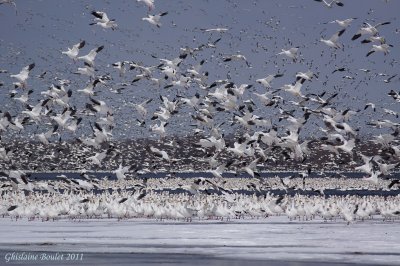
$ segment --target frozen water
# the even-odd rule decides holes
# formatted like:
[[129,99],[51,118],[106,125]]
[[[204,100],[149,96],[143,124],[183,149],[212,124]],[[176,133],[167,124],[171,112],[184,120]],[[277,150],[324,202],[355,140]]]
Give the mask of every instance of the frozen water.
[[387,222],[372,220],[363,222],[359,221],[349,225],[341,221],[327,221],[317,220],[304,222],[300,221],[290,221],[284,216],[262,219],[232,220],[228,222],[211,220],[194,221],[190,223],[177,221],[158,221],[146,219],[137,219],[118,221],[114,219],[88,220],[77,222],[66,220],[60,220],[53,222],[30,221],[22,220],[16,222],[6,218],[0,219],[0,249],[3,253],[9,251],[49,251],[56,252],[67,251],[91,253],[101,253],[126,254],[134,253],[146,257],[145,254],[154,254],[153,260],[161,254],[196,254],[205,258],[226,258],[218,265],[227,259],[281,261],[348,263],[367,264],[383,264],[398,265],[400,258],[400,228],[397,222]]

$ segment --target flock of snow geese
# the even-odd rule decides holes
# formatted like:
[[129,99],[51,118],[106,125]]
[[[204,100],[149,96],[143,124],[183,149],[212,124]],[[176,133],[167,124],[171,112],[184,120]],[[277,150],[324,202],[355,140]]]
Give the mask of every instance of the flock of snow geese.
[[[367,102],[363,110],[351,109],[339,110],[334,106],[342,91],[328,90],[317,93],[304,93],[303,86],[320,78],[318,71],[306,69],[293,75],[293,82],[277,88],[273,81],[287,75],[284,70],[254,79],[250,84],[236,84],[228,73],[226,79],[210,80],[206,57],[199,60],[203,51],[218,49],[219,42],[227,36],[229,28],[202,28],[201,33],[220,36],[196,47],[183,46],[176,55],[168,59],[152,57],[160,61],[155,65],[148,65],[127,59],[108,64],[120,77],[133,76],[132,82],[115,84],[111,74],[97,75],[96,59],[104,50],[112,48],[105,45],[95,46],[85,55],[80,51],[88,45],[85,40],[73,42],[60,53],[79,66],[73,74],[89,79],[83,89],[72,89],[70,80],[61,78],[40,93],[41,99],[36,103],[30,98],[34,91],[28,83],[36,67],[35,62],[23,67],[19,73],[11,73],[6,69],[0,69],[0,79],[6,75],[13,80],[12,84],[0,83],[3,88],[10,86],[10,101],[16,101],[21,109],[0,111],[0,162],[3,167],[1,174],[0,215],[9,216],[13,219],[25,218],[46,220],[64,218],[76,219],[114,217],[120,219],[139,217],[186,220],[215,218],[224,220],[275,215],[286,215],[291,219],[313,219],[317,217],[327,220],[341,218],[348,222],[376,217],[392,220],[400,216],[400,198],[397,193],[390,195],[324,195],[324,189],[393,191],[400,189],[400,181],[393,172],[400,169],[399,116],[397,111],[382,107],[376,102]],[[127,87],[147,82],[161,90],[169,90],[173,97],[160,94],[140,101],[126,100],[124,108],[134,109],[135,127],[147,128],[159,140],[150,142],[139,156],[151,159],[146,165],[123,164],[121,159],[129,153],[113,139],[113,128],[125,126],[115,122],[116,109],[100,92],[106,88],[123,99]],[[171,152],[181,144],[174,140],[167,142],[170,122],[183,113],[192,138],[199,140],[184,148],[190,153],[201,154],[198,158],[191,157],[192,163],[205,162],[212,177],[180,178],[172,176],[160,178],[138,178],[141,173],[152,173],[159,164],[172,173],[184,159]],[[33,180],[30,173],[41,170],[41,165],[31,170],[18,162],[25,156],[29,159],[36,151],[56,165],[63,160],[52,154],[46,154],[52,146],[60,147],[73,146],[81,151],[80,156],[68,155],[80,172],[80,178],[73,178],[60,174],[50,180]],[[366,57],[387,56],[393,46],[390,37],[381,36],[379,30],[392,22],[385,21],[372,25],[366,21],[354,34],[349,43],[363,37],[362,45],[371,45]],[[345,178],[310,177],[312,171],[324,173],[323,167],[310,160],[319,153],[328,153],[333,165],[339,159],[350,170],[364,173],[365,177],[357,179]],[[330,50],[334,59],[343,50],[344,34],[357,17],[327,22],[339,25],[339,30],[328,39],[321,38],[320,42]],[[382,119],[371,119],[363,128],[380,128],[382,133],[366,141],[359,129],[352,126],[349,120],[360,112],[383,112]],[[260,171],[279,161],[288,161],[296,163],[302,171],[287,177],[263,178]],[[118,32],[117,19],[110,19],[104,11],[92,10],[90,26]],[[149,13],[143,20],[158,30],[163,30],[162,20],[169,12],[153,13],[156,8],[154,0],[137,0],[145,5]],[[224,54],[218,59],[225,68],[241,63],[245,69],[254,67],[243,53]],[[300,46],[292,46],[282,50],[274,56],[289,64],[302,62]],[[19,151],[13,141],[19,136],[28,136],[35,150]],[[307,125],[323,125],[317,129],[323,136],[314,140],[300,135]],[[397,109],[400,103],[400,91],[388,87],[382,89]],[[106,169],[116,177],[92,175],[88,173],[102,168],[106,161],[113,161],[113,169]],[[337,0],[314,0],[329,8],[345,8],[345,3]],[[259,116],[260,110],[279,110],[279,117]],[[244,173],[249,177],[224,178],[225,171]],[[382,74],[385,84],[392,85],[397,75]],[[0,0],[0,9],[6,3],[18,9],[14,0]],[[82,108],[76,106],[73,95],[86,102]],[[369,143],[377,149],[358,149],[362,143]],[[77,132],[85,124],[90,129],[78,137]],[[234,128],[235,134],[228,136],[224,131],[226,127]],[[338,67],[332,72],[347,72],[346,67]],[[184,63],[187,59],[195,60],[196,64],[188,66]],[[149,113],[149,105],[156,105],[158,110]],[[34,77],[45,80],[46,72]],[[352,81],[354,77],[345,75],[342,79]],[[219,116],[227,118],[222,122],[216,122]],[[368,75],[371,69],[360,69]],[[286,192],[274,194],[275,189]]]

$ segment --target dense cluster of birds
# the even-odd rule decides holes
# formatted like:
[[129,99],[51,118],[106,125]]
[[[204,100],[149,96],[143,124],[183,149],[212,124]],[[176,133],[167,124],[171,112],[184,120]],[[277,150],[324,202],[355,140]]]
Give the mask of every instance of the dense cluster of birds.
[[[333,164],[338,160],[350,170],[366,173],[363,182],[376,186],[383,182],[390,189],[398,189],[400,181],[389,175],[400,167],[399,116],[400,91],[382,89],[396,109],[392,110],[375,102],[366,102],[363,110],[350,107],[340,111],[335,105],[343,89],[325,90],[314,93],[305,92],[304,86],[322,78],[317,67],[302,57],[300,46],[290,45],[274,55],[274,60],[283,60],[285,66],[303,62],[304,72],[290,73],[283,70],[257,77],[250,77],[248,83],[236,83],[228,71],[225,79],[210,80],[210,72],[207,68],[208,61],[217,60],[221,68],[253,68],[252,62],[241,52],[215,55],[220,42],[229,37],[229,28],[201,28],[201,34],[210,34],[209,41],[194,47],[186,46],[180,48],[177,54],[167,59],[152,55],[149,61],[158,63],[150,64],[127,59],[107,64],[125,82],[116,82],[112,74],[98,74],[96,58],[112,47],[105,45],[91,45],[87,54],[82,52],[88,45],[86,40],[77,40],[60,53],[76,66],[75,75],[87,78],[86,84],[77,89],[70,87],[71,80],[58,78],[56,83],[41,91],[39,102],[34,102],[31,97],[34,92],[28,82],[37,66],[32,62],[14,74],[5,69],[0,70],[0,78],[6,75],[14,81],[10,85],[0,81],[1,87],[12,86],[9,100],[16,103],[15,110],[2,110],[0,117],[0,161],[4,167],[2,173],[2,213],[15,217],[31,217],[54,218],[64,215],[72,218],[88,216],[139,217],[173,218],[262,216],[285,213],[291,218],[302,217],[309,219],[317,215],[327,219],[341,216],[348,221],[377,214],[387,217],[398,217],[400,209],[398,198],[361,197],[325,198],[298,195],[294,197],[277,197],[267,193],[265,179],[260,177],[260,169],[266,170],[277,161],[293,161],[302,171],[303,184],[314,166],[309,155],[318,152],[328,153]],[[187,130],[187,135],[195,137],[199,140],[184,149],[199,155],[189,159],[207,163],[212,179],[190,179],[189,183],[179,187],[190,194],[177,195],[149,186],[146,182],[128,190],[122,181],[131,179],[130,173],[150,172],[162,164],[171,173],[182,160],[172,153],[180,143],[168,140],[171,124],[176,119],[181,119]],[[101,169],[105,161],[112,160],[115,168],[109,169],[117,178],[121,191],[96,193],[90,191],[101,190],[100,180],[84,174],[82,179],[71,179],[64,176],[57,180],[35,181],[30,178],[29,171],[41,169],[17,168],[19,158],[28,155],[28,159],[36,152],[28,150],[25,154],[18,154],[11,140],[19,136],[28,136],[40,156],[54,162],[54,169],[64,169],[58,158],[65,148],[75,145],[81,154],[63,154],[81,170]],[[354,42],[362,37],[361,45],[372,45],[366,54],[368,58],[387,56],[392,48],[391,37],[381,36],[379,30],[393,22],[387,21],[376,23],[364,22],[351,39],[345,37],[356,17],[324,23],[338,24],[339,28],[329,39],[321,37],[320,42],[330,54],[330,63],[337,65],[328,79],[335,79],[337,73],[344,73],[342,79],[346,86],[355,88],[373,77],[370,69],[359,69],[366,74],[365,79],[356,84],[348,68],[335,61],[337,54],[344,52],[344,42]],[[126,164],[127,152],[121,144],[118,148],[113,139],[113,129],[124,126],[144,128],[158,140],[146,144],[145,151],[140,156],[151,159],[148,165]],[[227,182],[222,175],[228,170],[246,173],[257,182],[247,184],[247,189],[261,195],[246,196],[237,194],[225,186]],[[107,30],[118,31],[119,27],[116,19],[110,19],[105,11],[93,10],[88,16],[89,25]],[[149,83],[161,92],[138,101],[123,98],[129,87]],[[148,8],[149,14],[142,19],[158,30],[165,30],[161,22],[169,12],[153,13],[156,8],[154,0],[138,0]],[[353,117],[367,112],[380,113],[381,119],[372,119],[360,128],[352,126]],[[117,124],[117,118],[120,108],[129,108],[135,120],[128,125]],[[122,99],[122,106],[113,106],[100,92],[107,89]],[[345,8],[345,4],[340,1],[314,0],[328,7]],[[385,76],[384,84],[392,85],[398,74],[379,73],[375,77]],[[367,140],[361,131],[371,128],[381,129],[380,133]],[[369,143],[377,147],[374,151],[356,150],[361,143]],[[292,82],[279,87],[274,85],[277,79],[291,76]],[[289,178],[278,178],[284,190],[293,189]],[[304,131],[309,126],[320,132],[321,137],[310,137]],[[59,145],[58,154],[45,154],[51,144]],[[215,192],[204,189],[199,193],[199,184],[208,184]],[[45,80],[47,72],[43,72],[33,78]],[[15,1],[3,0],[0,4],[11,4],[16,8]],[[210,58],[203,58],[206,52],[214,51]],[[41,202],[36,208],[31,202]]]
[[[285,215],[291,220],[304,220],[322,219],[326,221],[340,219],[345,220],[348,224],[359,220],[382,218],[387,221],[397,220],[400,216],[399,206],[400,200],[399,196],[393,197],[367,196],[366,197],[350,196],[341,197],[335,196],[328,198],[317,196],[306,196],[302,195],[288,196],[276,196],[268,194],[262,197],[257,197],[253,195],[236,194],[228,196],[204,195],[194,199],[186,194],[171,194],[167,192],[146,194],[140,193],[131,194],[126,191],[122,192],[95,194],[63,194],[55,199],[39,193],[34,193],[26,197],[16,194],[8,194],[2,197],[3,200],[14,203],[11,207],[0,205],[0,215],[7,215],[16,220],[24,218],[31,220],[40,219],[44,221],[66,218],[74,220],[100,218],[117,218],[118,220],[136,218],[154,218],[161,221],[167,219],[190,221],[194,219],[207,220],[219,219],[224,220],[252,218],[265,218],[269,216]],[[39,204],[31,204],[32,200]]]

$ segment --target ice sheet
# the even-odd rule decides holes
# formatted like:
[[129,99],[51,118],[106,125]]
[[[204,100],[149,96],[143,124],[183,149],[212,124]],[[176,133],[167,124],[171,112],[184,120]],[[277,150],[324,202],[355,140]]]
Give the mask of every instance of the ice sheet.
[[342,221],[325,222],[321,220],[307,221],[290,221],[285,217],[271,217],[264,219],[253,219],[224,221],[206,220],[189,222],[177,221],[159,221],[144,219],[138,219],[119,221],[112,219],[75,221],[63,220],[52,222],[30,221],[24,220],[12,221],[8,218],[0,218],[0,250],[25,251],[69,251],[135,253],[172,253],[197,254],[237,258],[277,260],[320,261],[399,265],[400,257],[400,227],[398,221],[386,222],[375,220],[358,222],[348,225]]

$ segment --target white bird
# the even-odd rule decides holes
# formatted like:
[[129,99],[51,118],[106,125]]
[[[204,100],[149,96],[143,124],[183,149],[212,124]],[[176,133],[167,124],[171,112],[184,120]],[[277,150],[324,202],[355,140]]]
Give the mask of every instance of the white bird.
[[154,4],[154,0],[137,0],[137,2],[142,2],[148,7],[149,11],[153,10],[155,6]]
[[139,104],[133,104],[134,107],[141,117],[143,120],[147,115],[147,110],[145,106],[146,105],[152,101],[153,99],[152,100],[151,98]]
[[228,28],[211,28],[209,29],[200,29],[201,31],[206,32],[225,32],[229,30]]
[[372,183],[372,184],[377,185],[378,185],[379,179],[378,181],[378,176],[382,174],[378,171],[374,171],[376,172],[372,172],[370,175],[370,176],[362,178],[365,180]]
[[345,32],[345,29],[343,29],[332,35],[330,39],[320,39],[320,41],[324,43],[330,47],[337,49],[342,48],[342,45],[339,43],[338,42],[339,37]]
[[387,25],[391,23],[392,22],[382,22],[384,23],[379,23],[373,26],[368,23],[365,23],[365,26],[360,29],[352,38],[352,40],[356,40],[357,39],[363,35],[369,34],[374,36],[378,34],[377,26],[378,27],[383,25]]
[[313,77],[314,77],[318,78],[316,74],[315,74],[311,71],[310,70],[305,73],[301,72],[297,72],[296,75],[296,80],[303,79],[311,81]]
[[57,114],[56,116],[52,116],[51,119],[55,121],[61,128],[65,128],[66,125],[69,119],[71,119],[73,114],[75,111],[76,110],[71,110],[67,109],[61,114]]
[[217,167],[217,168],[210,171],[212,175],[216,178],[220,179],[221,180],[223,179],[222,174],[226,166],[224,164]]
[[65,129],[69,130],[70,132],[75,133],[77,129],[78,126],[82,120],[82,117],[77,118],[79,119],[74,119],[71,123],[66,126],[65,125]]
[[150,146],[150,150],[154,155],[167,161],[170,161],[170,159],[166,151]]
[[168,123],[164,121],[160,122],[160,125],[158,125],[156,124],[150,127],[151,131],[159,135],[160,135],[161,138],[164,138],[166,136],[165,127],[166,125],[167,127]]
[[239,54],[236,54],[232,55],[223,57],[223,62],[236,61],[242,60],[245,61],[245,62],[248,67],[252,67],[251,66],[244,55]]
[[72,46],[72,48],[66,48],[69,50],[65,51],[61,51],[63,52],[61,53],[66,55],[71,59],[76,60],[79,53],[79,50],[85,46],[85,42],[84,40]]
[[87,108],[88,108],[93,111],[103,115],[110,114],[112,114],[112,109],[109,107],[107,105],[104,101],[98,100],[91,98],[90,99],[93,104],[87,104]]
[[338,6],[343,7],[344,5],[343,3],[337,0],[332,0],[329,4],[327,1],[323,0],[313,0],[319,2],[323,2],[326,7],[331,8],[332,8],[334,3],[335,4]]
[[256,159],[251,162],[246,167],[245,165],[242,169],[248,173],[253,179],[255,175],[259,175],[258,174],[256,170],[257,164],[259,163],[260,159],[261,158],[258,158]]
[[346,28],[350,25],[352,21],[356,19],[357,18],[348,18],[350,19],[340,20],[335,20],[328,23],[336,23],[340,26],[344,28]]
[[273,75],[269,75],[266,77],[261,79],[257,79],[256,82],[261,84],[262,85],[266,88],[268,89],[272,87],[271,86],[270,84],[273,79],[278,77],[282,77],[284,75],[282,74],[277,74]]
[[294,61],[298,60],[297,59],[297,54],[299,47],[295,47],[291,48],[287,50],[281,49],[283,51],[277,54],[278,55],[284,55],[290,58]]
[[46,99],[38,103],[36,106],[32,107],[28,107],[28,111],[24,110],[22,113],[27,115],[33,120],[36,122],[40,121],[41,119],[41,115],[42,107],[46,105],[50,99]]
[[29,65],[24,67],[18,74],[13,74],[9,76],[12,78],[13,78],[17,79],[19,83],[20,83],[22,88],[26,87],[26,81],[29,77],[29,74],[31,70],[35,67],[35,64],[33,63]]
[[160,107],[160,110],[155,112],[153,115],[152,120],[158,119],[162,118],[161,119],[165,120],[165,121],[170,119],[172,114],[171,113],[169,110],[163,107]]
[[5,4],[9,4],[13,6],[15,10],[15,11],[17,15],[17,6],[15,2],[16,1],[10,0],[0,0],[0,5]]
[[29,90],[19,97],[15,97],[15,94],[14,93],[9,97],[13,98],[13,99],[18,101],[23,104],[27,104],[27,103],[29,99],[29,95],[33,93],[33,90]]
[[48,131],[44,133],[37,134],[36,136],[42,144],[47,145],[49,144],[49,138],[54,134],[55,134],[58,128],[58,125],[55,125],[53,128]]
[[156,15],[148,15],[148,17],[142,18],[142,20],[147,21],[151,24],[157,26],[159,28],[160,28],[162,24],[160,22],[161,17],[166,15],[169,13],[167,12],[162,12],[164,13],[160,13]]
[[394,46],[385,43],[384,44],[378,45],[372,45],[372,46],[371,50],[367,53],[366,57],[367,57],[373,53],[376,52],[383,52],[385,56],[386,55],[388,54],[390,50],[389,51],[389,47],[393,47]]
[[87,85],[84,89],[78,90],[76,91],[81,92],[89,96],[94,96],[95,94],[94,89],[99,82],[100,82],[99,79],[95,79],[95,80]]
[[130,169],[130,167],[128,166],[123,167],[120,163],[118,169],[114,170],[113,172],[115,173],[118,180],[122,180],[126,179],[126,175],[125,175]]
[[90,65],[85,62],[85,66],[82,68],[77,68],[79,69],[75,72],[73,73],[76,74],[88,76],[92,78],[96,77],[95,76],[95,69]]
[[117,27],[118,26],[114,19],[110,20],[105,12],[98,11],[94,11],[91,13],[94,17],[95,15],[95,22],[93,23],[88,24],[91,25],[98,25],[105,29],[112,28],[110,29],[115,30]]
[[376,107],[374,103],[367,103],[364,108],[365,111],[368,107],[371,107],[375,113],[376,109]]
[[396,116],[397,119],[399,117],[399,113],[389,109],[383,108],[383,111],[387,114],[391,115]]
[[102,152],[98,152],[94,154],[96,155],[91,156],[86,159],[86,161],[88,161],[92,164],[99,165],[97,166],[101,167],[102,162],[111,151],[112,150],[106,150]]
[[93,49],[86,55],[84,56],[77,57],[78,60],[82,60],[90,66],[92,66],[94,65],[94,61],[98,53],[102,50],[103,50],[104,46],[100,46],[100,47]]
[[303,83],[304,83],[305,79],[301,79],[297,81],[296,82],[294,85],[290,84],[285,84],[281,89],[286,91],[290,93],[295,96],[302,97],[304,97],[303,96],[300,91]]

